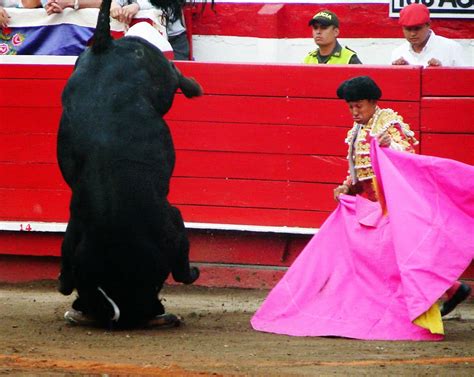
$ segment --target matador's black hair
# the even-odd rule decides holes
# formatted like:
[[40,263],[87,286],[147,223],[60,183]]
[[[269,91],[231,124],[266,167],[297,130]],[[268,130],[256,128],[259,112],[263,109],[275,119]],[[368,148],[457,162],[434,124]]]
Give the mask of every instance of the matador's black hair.
[[337,90],[337,95],[338,97],[347,101],[357,101],[365,99],[370,100],[376,100],[380,99],[382,95],[382,91],[375,82],[375,81],[368,76],[360,76],[345,81],[341,84]]

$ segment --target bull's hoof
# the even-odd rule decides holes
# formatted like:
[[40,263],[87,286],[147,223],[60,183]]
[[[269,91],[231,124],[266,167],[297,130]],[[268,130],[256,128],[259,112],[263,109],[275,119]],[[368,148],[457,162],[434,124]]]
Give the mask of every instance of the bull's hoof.
[[173,314],[169,313],[165,313],[165,314],[158,315],[153,318],[147,322],[147,326],[149,327],[160,328],[169,328],[178,327],[180,326],[182,322],[181,318]]
[[69,279],[65,278],[63,274],[61,273],[58,278],[58,282],[57,289],[60,293],[67,296],[71,294],[72,293],[74,289],[74,285],[71,279]]
[[198,268],[196,267],[191,267],[189,277],[185,280],[182,282],[185,284],[191,284],[195,282],[199,277],[200,276],[200,272]]

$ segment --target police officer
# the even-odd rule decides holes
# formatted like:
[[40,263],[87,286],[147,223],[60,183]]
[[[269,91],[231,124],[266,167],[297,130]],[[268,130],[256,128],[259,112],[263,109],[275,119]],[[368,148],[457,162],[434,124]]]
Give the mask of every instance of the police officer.
[[337,38],[339,34],[339,21],[335,13],[327,10],[322,10],[314,15],[312,19],[309,22],[309,26],[312,26],[312,32],[313,38],[318,48],[310,53],[305,57],[303,62],[306,64],[362,64],[356,53],[347,47],[343,47],[338,43]]

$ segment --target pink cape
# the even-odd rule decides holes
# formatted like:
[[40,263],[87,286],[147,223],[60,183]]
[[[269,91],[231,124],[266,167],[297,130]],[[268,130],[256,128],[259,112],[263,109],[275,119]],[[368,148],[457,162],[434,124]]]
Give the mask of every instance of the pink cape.
[[337,336],[361,339],[396,340],[439,340],[444,338],[416,325],[411,322],[431,307],[463,272],[474,258],[474,167],[451,160],[395,151],[372,144],[372,161],[379,184],[384,193],[389,216],[383,216],[379,203],[371,202],[361,197],[342,196],[339,205],[304,249],[252,318],[251,323],[255,330],[297,336]]

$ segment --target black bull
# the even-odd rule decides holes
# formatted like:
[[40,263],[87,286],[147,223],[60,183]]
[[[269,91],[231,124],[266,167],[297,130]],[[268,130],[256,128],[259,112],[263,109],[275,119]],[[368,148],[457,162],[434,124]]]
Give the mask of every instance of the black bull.
[[58,161],[63,177],[72,190],[70,217],[62,247],[62,259],[59,289],[63,294],[70,294],[76,287],[78,295],[73,307],[105,324],[109,323],[112,315],[103,303],[99,287],[116,303],[120,310],[118,325],[131,326],[139,325],[158,314],[165,313],[158,294],[170,272],[176,281],[188,284],[197,279],[199,271],[189,265],[189,245],[180,211],[168,202],[169,185],[175,163],[175,152],[169,129],[162,117],[172,106],[175,93],[179,87],[187,97],[202,95],[200,86],[194,80],[184,77],[164,56],[158,49],[141,38],[127,37],[108,43],[106,49],[97,54],[90,48],[80,56],[62,95],[63,111],[58,134],[57,149]]

